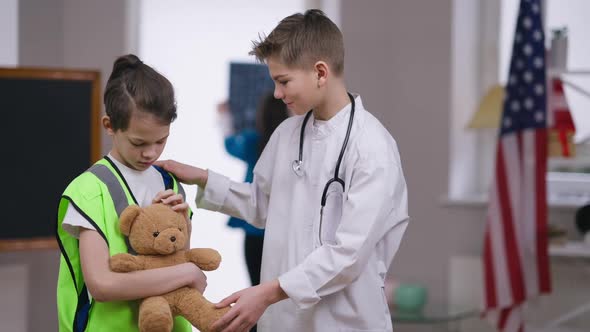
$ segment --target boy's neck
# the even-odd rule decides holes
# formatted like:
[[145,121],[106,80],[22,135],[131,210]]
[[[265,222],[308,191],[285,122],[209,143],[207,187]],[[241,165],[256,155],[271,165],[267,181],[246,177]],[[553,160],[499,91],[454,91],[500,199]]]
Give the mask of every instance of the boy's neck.
[[120,166],[126,167],[125,168],[135,172],[141,172],[141,171],[133,169],[133,168],[126,164],[126,162],[122,159],[120,155],[112,150],[106,155],[112,159],[117,165],[120,169]]
[[313,110],[314,118],[325,121],[329,120],[334,116],[347,105],[351,102],[348,96],[348,93],[344,84],[338,84],[330,89],[328,87],[324,98],[322,103],[316,106]]

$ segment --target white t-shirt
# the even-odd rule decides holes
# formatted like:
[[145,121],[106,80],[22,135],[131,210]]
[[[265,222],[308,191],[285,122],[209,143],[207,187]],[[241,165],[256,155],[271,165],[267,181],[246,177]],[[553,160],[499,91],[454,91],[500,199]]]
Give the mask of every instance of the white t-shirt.
[[[140,171],[134,170],[124,165],[109,154],[108,156],[120,171],[127,182],[131,191],[136,199],[139,205],[143,207],[152,204],[152,201],[158,192],[165,190],[165,185],[161,173],[153,167],[149,167],[146,171]],[[66,212],[62,225],[64,230],[74,237],[79,238],[80,227],[91,230],[95,230],[94,226],[85,218],[70,204]]]

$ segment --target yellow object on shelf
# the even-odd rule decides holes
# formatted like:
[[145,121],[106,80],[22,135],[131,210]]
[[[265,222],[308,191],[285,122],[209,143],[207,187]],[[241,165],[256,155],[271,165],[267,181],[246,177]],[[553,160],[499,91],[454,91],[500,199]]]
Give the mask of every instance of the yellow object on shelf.
[[490,88],[480,102],[477,110],[467,127],[473,129],[486,128],[498,128],[500,122],[503,106],[505,91],[504,86],[497,84]]

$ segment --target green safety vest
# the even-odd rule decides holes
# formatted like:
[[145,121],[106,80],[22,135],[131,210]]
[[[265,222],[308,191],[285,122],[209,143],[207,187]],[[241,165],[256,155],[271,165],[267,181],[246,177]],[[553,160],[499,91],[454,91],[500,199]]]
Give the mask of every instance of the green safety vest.
[[[120,171],[109,158],[105,156],[71,182],[64,192],[59,203],[56,234],[61,253],[57,292],[57,303],[59,327],[59,332],[68,331],[74,332],[89,331],[138,331],[138,315],[139,301],[123,301],[105,302],[89,301],[80,263],[78,240],[63,230],[62,223],[67,209],[70,204],[96,228],[107,244],[110,256],[129,252],[126,237],[120,232],[118,222],[120,213],[128,206],[137,203]],[[172,189],[177,193],[185,194],[182,188],[171,174],[159,169],[162,174],[167,189]],[[193,331],[190,323],[180,316],[175,318],[173,331]]]

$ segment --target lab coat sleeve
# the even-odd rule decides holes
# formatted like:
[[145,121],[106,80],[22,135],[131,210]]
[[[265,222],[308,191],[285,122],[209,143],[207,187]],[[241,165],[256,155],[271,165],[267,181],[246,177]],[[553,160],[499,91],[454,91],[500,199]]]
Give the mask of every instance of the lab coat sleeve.
[[240,183],[232,181],[227,177],[213,171],[209,170],[207,184],[204,189],[199,187],[196,198],[196,203],[197,207],[213,211],[217,211],[246,221],[254,226],[258,228],[265,228],[269,197],[268,192],[260,185],[260,179],[255,177],[253,183]]
[[257,163],[252,183],[247,183],[235,182],[224,176],[211,170],[208,171],[208,179],[205,188],[198,187],[196,202],[197,207],[213,211],[218,211],[231,216],[244,220],[258,228],[264,228],[266,221],[273,168],[273,157],[276,149],[277,139],[274,134],[270,140]]
[[280,286],[296,304],[299,308],[308,308],[318,302],[322,297],[339,291],[357,279],[361,272],[365,268],[370,257],[376,250],[376,245],[385,235],[389,238],[391,258],[397,250],[406,228],[408,219],[407,208],[407,188],[400,164],[373,163],[368,158],[359,162],[354,171],[348,193],[343,206],[342,218],[336,232],[336,245],[324,245],[317,248],[299,265],[279,277]]

